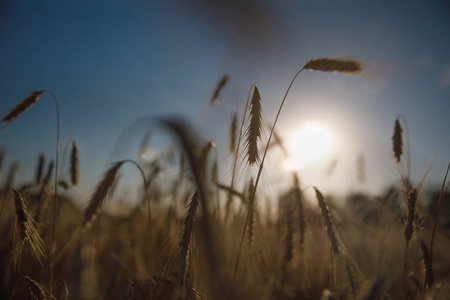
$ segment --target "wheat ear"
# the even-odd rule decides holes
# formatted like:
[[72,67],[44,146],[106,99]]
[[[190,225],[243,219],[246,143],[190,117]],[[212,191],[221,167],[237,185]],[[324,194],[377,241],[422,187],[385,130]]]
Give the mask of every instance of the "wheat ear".
[[75,141],[72,141],[72,145],[70,157],[70,174],[71,184],[73,185],[77,185],[78,183],[78,169],[79,165],[78,150]]
[[209,141],[202,147],[199,158],[198,159],[198,169],[200,170],[203,177],[204,179],[206,176],[206,170],[207,160],[208,156],[211,151],[215,146],[215,145],[213,142]]
[[362,71],[362,65],[360,62],[352,60],[347,60],[328,58],[324,58],[320,59],[311,59],[304,67],[304,69],[318,71],[332,72],[345,73],[356,73]]
[[210,105],[213,105],[219,97],[220,93],[223,89],[227,83],[229,79],[229,77],[228,75],[224,75],[219,82],[215,90],[214,91],[213,95],[210,101]]
[[14,263],[16,271],[20,269],[20,264],[23,247],[26,241],[28,241],[39,263],[42,264],[42,261],[46,259],[46,254],[44,248],[44,243],[37,230],[37,224],[33,219],[31,213],[28,208],[26,204],[26,200],[24,198],[19,192],[12,188],[11,190],[14,192],[15,214],[16,215],[15,219],[14,242],[15,246],[14,257]]
[[124,161],[118,161],[111,166],[105,173],[102,181],[98,185],[95,192],[91,198],[87,207],[84,213],[84,220],[83,222],[84,226],[89,225],[92,221],[97,215],[100,210],[106,196],[109,190],[113,184],[116,178],[119,168],[123,165]]
[[2,148],[1,150],[0,148],[0,171],[2,168],[4,159],[6,152],[6,150]]
[[261,139],[262,123],[262,116],[261,97],[258,88],[255,86],[250,104],[249,123],[248,127],[246,131],[246,153],[248,164],[252,165],[259,161],[258,141]]
[[395,122],[394,131],[392,138],[394,156],[399,164],[402,155],[403,153],[403,140],[402,138],[403,130],[400,124],[399,119],[398,117]]
[[303,199],[302,194],[300,188],[300,183],[298,178],[296,174],[294,172],[294,191],[296,203],[297,203],[298,215],[299,235],[300,235],[299,242],[300,240],[300,245],[303,245],[304,240],[305,224],[305,217],[303,205]]
[[196,191],[190,201],[188,211],[184,219],[184,228],[180,243],[179,242],[180,252],[180,257],[181,261],[180,266],[180,275],[179,279],[181,284],[185,283],[188,261],[188,254],[192,237],[192,234],[195,217],[197,206],[198,208],[199,196],[198,191]]
[[18,117],[24,112],[31,107],[38,101],[40,96],[44,91],[37,91],[35,92],[31,92],[29,96],[19,103],[8,113],[3,117],[2,116],[1,122],[4,122],[4,124],[0,129],[0,130],[3,128]]
[[235,112],[232,117],[230,129],[230,152],[231,154],[235,154],[236,148],[237,127],[237,112]]
[[36,171],[36,185],[40,185],[39,184],[41,181],[43,170],[43,169],[45,162],[45,158],[44,154],[40,154],[38,158],[38,163]]
[[330,244],[332,251],[336,256],[340,255],[339,245],[338,244],[338,240],[335,232],[333,223],[331,219],[331,215],[327,204],[321,192],[315,187],[314,188],[322,217],[323,220],[325,225]]

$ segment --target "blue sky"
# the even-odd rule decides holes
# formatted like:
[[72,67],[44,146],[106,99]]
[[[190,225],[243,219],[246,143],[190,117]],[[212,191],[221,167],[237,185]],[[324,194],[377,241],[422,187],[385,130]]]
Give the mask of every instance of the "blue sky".
[[[426,182],[427,187],[439,185],[450,158],[450,18],[450,5],[445,1],[262,1],[174,0],[169,1],[5,1],[0,6],[0,113],[6,112],[34,90],[48,89],[58,97],[61,116],[61,149],[69,138],[75,139],[80,149],[80,162],[87,194],[95,186],[111,159],[136,158],[136,148],[145,130],[128,139],[129,143],[119,151],[113,149],[119,135],[132,121],[143,116],[180,115],[192,121],[206,139],[213,139],[219,149],[227,149],[229,120],[233,110],[242,111],[249,86],[255,81],[261,93],[265,121],[272,123],[282,97],[294,74],[311,58],[340,57],[365,62],[364,76],[359,77],[311,72],[303,73],[292,88],[278,126],[279,134],[286,138],[305,122],[313,120],[327,125],[340,141],[334,154],[339,162],[331,179],[322,177],[329,161],[301,171],[300,176],[305,184],[313,184],[328,192],[364,190],[377,193],[396,179],[396,170],[391,151],[391,138],[394,121],[400,113],[406,117],[410,131],[413,179],[417,182],[433,154],[434,161]],[[54,108],[50,96],[43,96],[38,103],[0,133],[0,146],[7,149],[6,166],[16,160],[21,162],[21,178],[32,178],[38,153],[44,152],[48,157],[54,156],[55,118]],[[220,104],[208,109],[208,102],[217,83],[224,74],[229,74],[231,79],[219,99]],[[272,157],[266,171],[267,186],[275,185],[289,177],[280,176],[276,158]],[[367,175],[366,182],[360,185],[355,180],[355,161],[360,152],[365,155]],[[219,158],[229,164],[226,151],[219,151]],[[230,173],[224,163],[224,179]]]

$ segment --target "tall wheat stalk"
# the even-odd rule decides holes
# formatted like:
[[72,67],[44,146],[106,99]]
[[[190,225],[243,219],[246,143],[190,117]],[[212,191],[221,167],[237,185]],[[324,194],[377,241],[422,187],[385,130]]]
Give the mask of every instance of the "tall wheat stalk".
[[[309,61],[295,74],[286,91],[282,100],[273,124],[272,130],[270,132],[269,136],[259,167],[254,186],[254,191],[251,196],[254,197],[257,189],[264,165],[265,160],[274,132],[278,120],[288,94],[294,82],[300,73],[304,70],[322,71],[340,73],[355,74],[362,71],[362,64],[357,61],[328,58],[321,59],[313,59]],[[247,221],[244,226],[243,234],[241,239],[236,261],[231,290],[230,295],[233,289],[234,281],[238,266],[245,233],[247,226]],[[249,216],[247,213],[247,220]]]

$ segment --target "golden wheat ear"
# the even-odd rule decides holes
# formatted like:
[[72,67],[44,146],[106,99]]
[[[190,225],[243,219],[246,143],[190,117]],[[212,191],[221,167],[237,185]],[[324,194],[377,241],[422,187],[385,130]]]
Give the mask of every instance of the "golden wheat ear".
[[401,126],[398,117],[395,122],[394,131],[392,138],[394,156],[399,164],[402,155],[403,153],[403,140],[402,138],[403,130]]
[[329,72],[348,73],[352,73],[361,72],[363,68],[361,63],[357,61],[351,60],[346,60],[330,58],[322,58],[320,59],[312,59],[308,62],[307,62],[303,68],[308,70],[321,71]]
[[213,95],[210,101],[210,104],[213,105],[219,97],[220,93],[223,89],[227,83],[229,79],[229,76],[225,74],[219,82],[215,90],[214,91]]
[[41,181],[43,172],[43,170],[45,162],[45,156],[44,154],[40,154],[38,158],[38,163],[36,171],[36,185],[39,185]]
[[259,161],[258,140],[262,139],[261,138],[262,126],[262,114],[261,97],[258,88],[255,86],[250,104],[250,108],[249,123],[248,127],[246,131],[246,141],[247,159],[249,164],[252,165]]
[[236,150],[236,146],[237,128],[237,120],[238,122],[237,116],[238,118],[237,113],[234,113],[232,117],[232,119],[230,129],[230,154],[235,154]]
[[89,203],[84,213],[84,220],[83,222],[84,226],[89,225],[92,221],[97,215],[100,210],[106,196],[107,196],[108,192],[114,183],[119,169],[125,161],[119,161],[110,167],[105,173],[103,179],[99,184],[95,192],[91,198]]
[[43,286],[39,283],[32,279],[28,276],[24,276],[24,277],[27,281],[30,293],[32,299],[41,300],[46,300],[50,299],[52,300],[56,300],[56,298],[52,295],[50,295],[49,291]]
[[31,92],[30,96],[29,96],[19,103],[8,113],[3,117],[2,116],[1,122],[4,122],[4,124],[0,129],[1,129],[8,124],[14,120],[18,117],[24,112],[35,104],[39,99],[39,96],[45,91],[37,91],[35,92]]
[[70,174],[71,184],[73,185],[77,185],[78,183],[78,169],[79,165],[78,150],[75,142],[73,140],[72,143],[70,165]]
[[44,243],[37,230],[37,225],[32,216],[26,204],[26,201],[20,193],[14,189],[10,189],[14,192],[15,213],[16,217],[15,218],[14,243],[15,247],[14,256],[14,263],[16,271],[20,269],[20,263],[23,246],[28,241],[39,263],[42,265],[42,261],[46,259],[46,254],[44,248]]

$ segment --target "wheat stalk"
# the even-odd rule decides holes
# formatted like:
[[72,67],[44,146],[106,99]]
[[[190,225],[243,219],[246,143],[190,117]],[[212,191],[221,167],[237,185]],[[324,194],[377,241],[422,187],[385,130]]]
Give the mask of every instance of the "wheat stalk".
[[253,189],[253,178],[251,178],[248,187],[247,191],[248,197],[247,205],[249,217],[248,218],[248,236],[249,246],[251,249],[253,242],[254,238],[254,234],[255,228],[254,229],[255,219],[255,197],[252,197]]
[[22,195],[17,191],[11,187],[11,189],[14,193],[15,213],[16,217],[15,218],[14,243],[15,247],[14,256],[15,271],[19,270],[22,252],[25,242],[29,242],[30,245],[39,263],[42,265],[42,261],[46,259],[46,255],[43,241],[38,232],[36,227],[37,225],[33,219],[31,213],[26,205],[26,201]]

